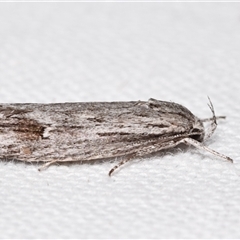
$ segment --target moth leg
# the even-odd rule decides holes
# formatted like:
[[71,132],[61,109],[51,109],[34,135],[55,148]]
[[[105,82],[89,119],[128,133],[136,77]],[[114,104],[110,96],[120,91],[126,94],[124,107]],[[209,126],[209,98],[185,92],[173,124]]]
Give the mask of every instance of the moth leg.
[[135,152],[131,154],[126,157],[109,171],[109,176],[111,176],[113,172],[121,166],[128,162],[134,158],[137,157],[141,157],[154,152],[158,152],[158,151],[174,147],[182,143],[182,140],[181,140],[177,142],[171,141],[167,143],[163,146],[162,143],[149,144],[149,145],[142,148],[137,149],[136,152]]
[[114,171],[118,168],[126,163],[135,157],[137,155],[134,153],[130,155],[116,165],[109,171],[109,176],[111,176]]
[[193,139],[189,138],[184,138],[186,139],[183,139],[176,143],[179,143],[177,144],[184,143],[188,145],[191,145],[199,149],[208,151],[209,152],[221,158],[229,161],[233,163],[233,159],[231,159],[231,158],[216,151],[210,148],[209,148],[201,143]]
[[46,169],[52,164],[56,163],[58,160],[53,160],[44,164],[39,168],[38,167],[38,171],[41,171]]
[[[146,155],[150,153],[157,152],[166,149],[172,148],[182,143],[188,145],[193,146],[199,149],[207,151],[214,155],[218,156],[218,157],[229,161],[233,163],[233,160],[229,157],[218,152],[210,148],[209,148],[196,140],[195,140],[191,138],[185,138],[176,142],[172,141],[171,141],[163,146],[163,144],[161,143],[154,144],[145,148],[134,153],[133,153],[123,160],[117,165],[112,168],[109,172],[109,176],[111,176],[114,171],[124,164],[136,157],[138,157]],[[155,149],[153,152],[153,145]]]

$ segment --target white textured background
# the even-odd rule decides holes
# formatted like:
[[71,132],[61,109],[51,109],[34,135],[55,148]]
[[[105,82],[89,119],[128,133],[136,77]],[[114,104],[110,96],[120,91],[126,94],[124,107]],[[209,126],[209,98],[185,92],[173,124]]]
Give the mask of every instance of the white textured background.
[[194,238],[240,238],[240,175],[238,165],[240,161],[240,113],[240,3],[49,3],[0,3],[0,102],[49,102],[82,101],[145,100],[151,97],[163,100],[170,100],[183,104],[199,117],[212,116],[207,106],[207,94],[211,97],[217,114],[227,116],[227,121],[221,121],[215,134],[206,144],[210,147],[233,158],[236,164],[232,165],[207,153],[190,148],[157,155],[153,158],[134,161],[110,178],[106,174],[116,163],[52,166],[46,171],[39,173],[36,166],[13,162],[0,162],[0,238]]

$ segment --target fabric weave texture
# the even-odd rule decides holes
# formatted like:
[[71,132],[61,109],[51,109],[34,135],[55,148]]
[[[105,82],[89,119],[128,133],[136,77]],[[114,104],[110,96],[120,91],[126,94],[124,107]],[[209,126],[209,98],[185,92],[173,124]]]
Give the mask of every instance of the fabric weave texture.
[[211,117],[207,96],[211,98],[217,115],[227,115],[226,120],[221,120],[215,133],[206,145],[234,159],[234,165],[191,147],[182,147],[158,153],[148,158],[137,159],[125,166],[109,179],[108,172],[120,159],[90,164],[55,165],[42,172],[37,171],[38,165],[0,160],[0,238],[240,238],[240,156],[239,152],[240,128],[239,124],[240,78],[240,3],[144,3],[0,3],[0,102],[41,102],[132,101],[152,98],[180,103],[200,118]]

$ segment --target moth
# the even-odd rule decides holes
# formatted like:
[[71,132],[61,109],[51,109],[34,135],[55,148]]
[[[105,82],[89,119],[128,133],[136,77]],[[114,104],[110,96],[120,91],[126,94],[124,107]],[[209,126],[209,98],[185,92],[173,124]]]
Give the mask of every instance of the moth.
[[[210,137],[214,132],[217,126],[217,118],[225,118],[223,117],[216,117],[212,103],[209,98],[209,106],[213,116],[207,119],[200,119],[191,113],[188,109],[181,105],[176,103],[157,100],[151,98],[147,101],[112,102],[61,103],[47,104],[35,104],[31,103],[25,104],[0,104],[0,159],[15,160],[26,162],[42,162],[44,163],[40,170],[44,169],[54,163],[97,160],[119,157],[124,159],[110,170],[109,175],[122,165],[134,158],[141,157],[165,149],[173,148],[182,143],[187,145],[191,145],[199,149],[205,150],[219,157],[232,162],[232,159],[205,146],[204,141]],[[204,122],[210,122],[210,127],[206,131],[204,127]]]

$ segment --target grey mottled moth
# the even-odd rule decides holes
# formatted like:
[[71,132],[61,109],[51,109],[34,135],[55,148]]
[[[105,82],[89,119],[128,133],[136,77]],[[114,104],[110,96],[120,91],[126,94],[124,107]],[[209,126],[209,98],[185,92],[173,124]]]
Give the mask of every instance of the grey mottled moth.
[[[205,146],[203,142],[212,135],[216,128],[217,124],[213,106],[210,100],[209,106],[214,117],[207,119],[200,119],[195,116],[185,107],[176,103],[150,99],[146,101],[118,102],[63,103],[51,104],[0,104],[0,159],[14,159],[26,162],[45,162],[41,169],[45,168],[54,163],[97,160],[122,156],[123,160],[117,165],[110,170],[109,175],[120,166],[132,159],[162,150],[174,147],[182,143],[196,147],[207,151],[221,158],[232,161],[232,159]],[[203,123],[208,121],[211,123],[209,130],[205,132]]]

